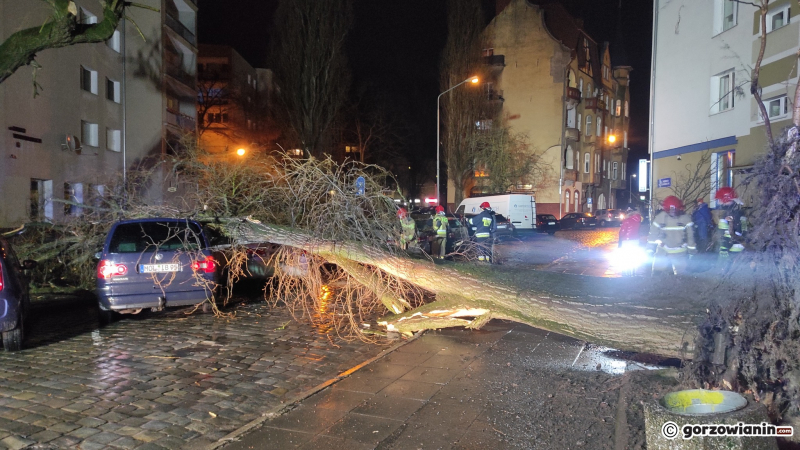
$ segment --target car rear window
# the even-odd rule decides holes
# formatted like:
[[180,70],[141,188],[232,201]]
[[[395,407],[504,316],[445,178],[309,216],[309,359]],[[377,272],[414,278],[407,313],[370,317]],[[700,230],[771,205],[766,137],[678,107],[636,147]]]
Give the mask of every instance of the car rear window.
[[195,251],[204,246],[200,227],[195,222],[140,222],[119,224],[115,229],[109,247],[109,253],[136,253],[162,251]]
[[555,216],[553,215],[542,215],[540,216],[541,220],[555,220]]

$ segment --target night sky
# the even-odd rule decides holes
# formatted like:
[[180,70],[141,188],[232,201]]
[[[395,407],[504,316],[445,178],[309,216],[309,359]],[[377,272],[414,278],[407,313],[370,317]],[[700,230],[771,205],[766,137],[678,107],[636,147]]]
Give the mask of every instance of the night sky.
[[[352,90],[365,89],[379,92],[404,119],[414,123],[420,133],[419,142],[412,151],[419,151],[423,157],[435,158],[435,99],[439,92],[438,81],[439,58],[446,36],[446,0],[354,0],[355,25],[349,41],[349,55],[354,84]],[[558,0],[574,17],[583,18],[586,31],[599,43],[610,41],[613,63],[631,65],[634,69],[631,75],[631,129],[628,143],[632,149],[629,167],[636,168],[635,161],[647,154],[652,16],[652,0]],[[199,0],[198,38],[203,43],[231,45],[255,67],[269,67],[267,51],[277,0]],[[489,21],[494,11],[494,0],[483,0]],[[620,1],[623,13],[618,14]]]

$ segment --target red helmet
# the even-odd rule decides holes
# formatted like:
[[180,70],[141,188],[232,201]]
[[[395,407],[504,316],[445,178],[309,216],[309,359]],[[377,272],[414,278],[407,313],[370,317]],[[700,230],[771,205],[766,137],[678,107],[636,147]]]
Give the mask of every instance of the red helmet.
[[436,214],[444,214],[445,210],[443,206],[439,205],[440,206],[436,206],[435,210]]
[[664,199],[662,205],[664,210],[667,211],[671,210],[673,207],[676,211],[680,210],[680,211],[684,210],[684,206],[682,201],[678,198],[674,196],[669,196]]
[[480,206],[481,209],[487,209],[491,208],[489,203],[484,201],[484,202],[481,203]]
[[398,218],[402,218],[400,219],[407,217],[407,211],[406,209],[401,207],[401,208],[398,209],[397,214]]
[[715,198],[716,200],[720,200],[723,203],[729,203],[733,201],[738,197],[734,189],[730,187],[722,187],[716,191]]

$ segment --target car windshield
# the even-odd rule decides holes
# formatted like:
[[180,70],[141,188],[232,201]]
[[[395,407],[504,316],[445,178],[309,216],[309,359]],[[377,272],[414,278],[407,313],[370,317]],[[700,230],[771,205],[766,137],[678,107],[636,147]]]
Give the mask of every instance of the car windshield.
[[178,250],[193,251],[200,249],[202,239],[201,230],[197,224],[192,222],[136,222],[120,224],[116,227],[109,246],[109,253],[134,253],[162,251],[174,251]]
[[497,214],[495,215],[497,223],[498,222],[507,222],[508,220],[506,217],[500,214]]

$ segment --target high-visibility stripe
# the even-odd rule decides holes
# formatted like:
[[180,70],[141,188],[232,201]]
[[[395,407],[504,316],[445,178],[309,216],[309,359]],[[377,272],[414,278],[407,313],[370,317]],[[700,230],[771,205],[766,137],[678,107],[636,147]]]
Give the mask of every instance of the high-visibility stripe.
[[685,252],[688,250],[684,247],[676,248],[670,248],[664,247],[665,251],[670,254],[681,253]]
[[662,228],[663,230],[668,231],[682,231],[689,227],[689,225],[685,226],[678,226],[666,227]]
[[663,227],[656,222],[653,222],[653,226],[654,225],[659,228],[661,228]]
[[475,236],[478,237],[490,237],[490,233],[475,233]]

